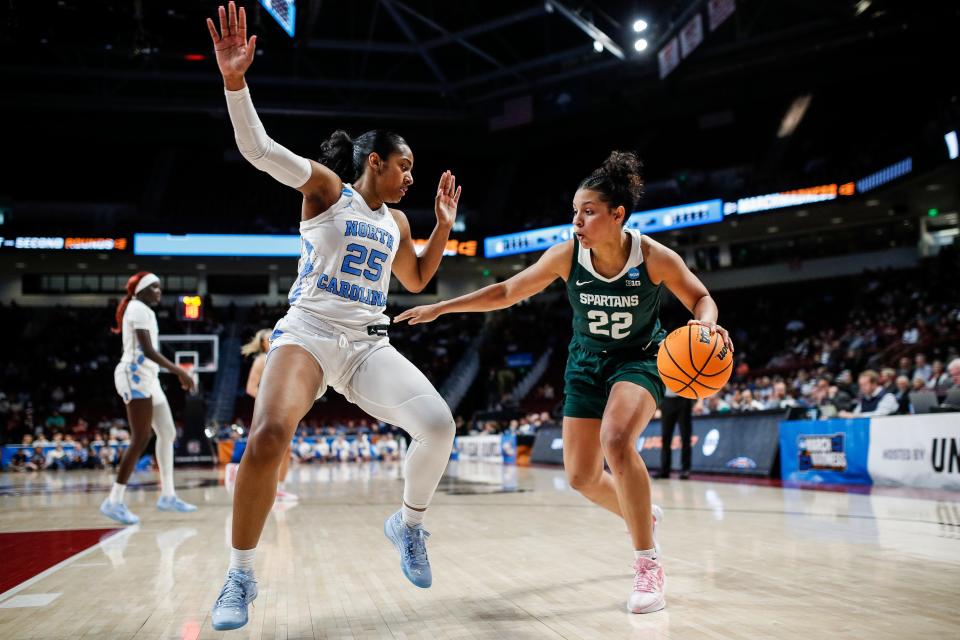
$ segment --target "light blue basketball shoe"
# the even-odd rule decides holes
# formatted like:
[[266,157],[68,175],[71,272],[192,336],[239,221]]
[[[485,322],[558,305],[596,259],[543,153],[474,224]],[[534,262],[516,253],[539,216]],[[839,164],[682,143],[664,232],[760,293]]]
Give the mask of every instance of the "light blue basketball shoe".
[[257,587],[252,572],[248,573],[239,569],[231,569],[228,573],[226,580],[211,612],[212,628],[219,631],[239,629],[248,623],[248,605],[255,600],[258,594]]
[[161,496],[157,502],[157,509],[161,511],[182,512],[192,512],[197,510],[196,506],[186,502],[175,496]]
[[410,527],[403,522],[401,511],[397,511],[385,521],[384,528],[385,535],[394,545],[400,553],[401,568],[405,576],[416,586],[422,588],[429,588],[432,583],[432,574],[426,550],[425,543],[430,534],[421,527]]
[[124,503],[113,503],[107,498],[100,504],[100,512],[107,517],[123,525],[134,525],[140,522],[138,517],[131,512]]

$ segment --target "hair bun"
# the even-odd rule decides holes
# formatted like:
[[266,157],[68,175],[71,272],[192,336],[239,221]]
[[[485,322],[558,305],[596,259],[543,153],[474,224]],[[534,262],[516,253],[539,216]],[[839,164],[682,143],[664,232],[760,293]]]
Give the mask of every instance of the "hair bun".
[[603,163],[601,169],[617,183],[626,183],[630,185],[632,192],[635,186],[638,190],[642,185],[642,181],[640,173],[642,168],[642,163],[634,152],[616,151],[612,151],[608,157]]

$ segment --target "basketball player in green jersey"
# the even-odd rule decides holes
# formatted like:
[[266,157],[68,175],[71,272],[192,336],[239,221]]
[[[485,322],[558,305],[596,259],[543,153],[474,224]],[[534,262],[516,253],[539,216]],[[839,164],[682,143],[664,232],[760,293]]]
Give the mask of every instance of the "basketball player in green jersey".
[[[573,229],[575,238],[549,248],[535,264],[507,280],[451,300],[405,310],[394,321],[430,322],[443,313],[482,312],[506,308],[543,290],[558,277],[566,281],[567,294],[574,311],[573,330],[566,367],[563,430],[564,466],[571,486],[595,503],[625,519],[633,542],[635,578],[627,609],[635,613],[648,613],[664,608],[664,575],[654,537],[655,520],[649,474],[634,445],[663,398],[664,387],[656,367],[657,347],[666,334],[658,319],[662,287],[667,287],[695,316],[689,323],[707,326],[711,333],[719,332],[728,348],[734,349],[726,330],[716,324],[719,310],[709,293],[676,252],[624,225],[641,193],[640,163],[634,153],[613,152],[602,166],[581,182],[573,200]],[[612,473],[604,472],[605,458]]]

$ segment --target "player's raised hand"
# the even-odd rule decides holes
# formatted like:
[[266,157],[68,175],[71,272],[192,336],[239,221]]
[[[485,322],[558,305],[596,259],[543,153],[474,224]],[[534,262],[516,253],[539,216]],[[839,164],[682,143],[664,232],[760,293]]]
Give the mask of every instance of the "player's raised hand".
[[404,311],[394,318],[395,323],[407,320],[411,325],[431,322],[439,316],[439,310],[436,305],[424,305],[411,308]]
[[455,221],[458,203],[461,191],[461,188],[456,185],[456,177],[451,171],[447,170],[441,176],[438,186],[435,202],[435,212],[439,224],[451,227]]
[[230,1],[226,10],[221,4],[218,11],[220,27],[219,34],[212,19],[207,18],[207,24],[214,46],[217,62],[221,73],[225,79],[235,79],[242,78],[246,71],[252,63],[256,47],[256,36],[252,36],[247,40],[247,26],[245,9],[241,7],[238,14],[235,2]]

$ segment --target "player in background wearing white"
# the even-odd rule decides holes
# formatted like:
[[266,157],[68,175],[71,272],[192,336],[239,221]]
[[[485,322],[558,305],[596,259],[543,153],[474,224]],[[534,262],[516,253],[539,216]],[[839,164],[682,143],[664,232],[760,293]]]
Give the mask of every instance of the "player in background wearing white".
[[[246,384],[245,390],[248,395],[255,399],[258,393],[260,382],[266,362],[269,346],[270,329],[260,329],[250,341],[242,346],[241,353],[245,356],[254,356],[254,360],[251,366]],[[286,479],[292,454],[292,441],[282,459],[278,477],[276,499],[294,501],[298,500],[298,496],[291,492],[286,491]]]
[[139,522],[139,518],[130,511],[124,502],[127,482],[149,441],[151,426],[157,437],[155,451],[161,477],[161,494],[156,507],[163,511],[192,512],[196,507],[176,497],[173,478],[173,445],[177,435],[171,411],[165,395],[159,383],[158,374],[161,367],[176,375],[183,389],[191,391],[196,387],[193,378],[183,369],[177,366],[159,352],[158,327],[155,313],[150,307],[159,304],[162,294],[159,277],[149,272],[139,272],[130,278],[126,285],[127,294],[119,304],[116,313],[116,326],[111,330],[122,335],[123,355],[114,372],[115,387],[125,404],[131,432],[130,442],[120,461],[116,479],[109,495],[99,507],[102,514],[122,524],[131,525]]
[[420,292],[435,274],[455,219],[460,190],[449,170],[442,175],[435,196],[436,225],[420,257],[416,254],[405,214],[387,206],[400,201],[412,183],[413,152],[400,135],[378,129],[353,139],[338,130],[322,145],[320,163],[301,157],[270,139],[256,112],[244,76],[255,56],[256,36],[247,39],[246,13],[232,2],[219,8],[219,32],[211,19],[207,21],[224,85],[228,111],[240,152],[251,164],[303,195],[300,219],[301,251],[299,274],[289,293],[290,308],[275,328],[255,405],[248,444],[239,467],[233,504],[232,549],[227,578],[212,610],[212,627],[217,630],[237,629],[248,622],[248,606],[257,595],[254,567],[255,552],[266,518],[273,504],[281,459],[299,422],[329,384],[376,419],[405,428],[413,440],[405,460],[405,483],[401,508],[384,522],[384,533],[399,552],[403,574],[417,587],[426,588],[433,583],[422,520],[448,461],[456,428],[449,408],[424,375],[388,343],[389,320],[384,313],[391,273],[411,292]]

